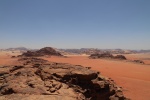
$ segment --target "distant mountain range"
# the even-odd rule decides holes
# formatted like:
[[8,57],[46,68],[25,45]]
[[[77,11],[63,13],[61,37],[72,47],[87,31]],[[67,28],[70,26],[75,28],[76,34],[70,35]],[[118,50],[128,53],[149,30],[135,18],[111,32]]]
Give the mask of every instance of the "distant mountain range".
[[138,50],[140,51],[136,51],[139,53],[150,53],[150,50]]
[[31,50],[24,47],[18,47],[16,48],[12,48],[4,49],[10,51],[18,50],[22,51],[26,51]]
[[115,49],[101,49],[87,48],[83,48],[79,49],[59,49],[62,51],[70,53],[83,54],[92,55],[90,54],[99,53],[104,53],[108,52],[114,54],[125,54],[138,53],[134,50],[129,50]]
[[[54,48],[54,49],[62,54],[85,54],[90,55],[96,53],[106,53],[107,52],[113,54],[127,54],[142,53],[150,53],[150,50],[131,50],[117,49],[102,49],[88,48],[74,49],[60,49]],[[31,49],[23,47],[16,47],[18,48],[13,48],[3,49],[1,50],[10,51],[14,51],[18,50],[23,52],[30,51],[35,51],[39,49]]]
[[131,50],[117,49],[102,49],[88,48],[82,48],[80,49],[59,49],[59,50],[64,52],[67,53],[82,54],[86,54],[90,55],[96,53],[106,53],[107,52],[113,54],[127,54],[142,53],[146,53],[150,52],[150,50]]
[[23,52],[30,51],[36,51],[38,49],[31,49],[23,47],[15,47],[17,48],[12,48],[2,49],[0,50],[7,51],[19,51]]

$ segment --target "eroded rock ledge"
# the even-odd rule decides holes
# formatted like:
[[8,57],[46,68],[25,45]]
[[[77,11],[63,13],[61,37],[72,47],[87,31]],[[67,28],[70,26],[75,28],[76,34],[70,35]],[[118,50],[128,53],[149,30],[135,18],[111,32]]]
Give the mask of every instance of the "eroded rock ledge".
[[20,59],[24,64],[20,66],[6,66],[0,67],[0,100],[129,100],[122,94],[122,89],[115,84],[114,81],[101,75],[99,72],[95,71],[89,69],[89,67],[83,67],[79,65],[74,65],[59,63],[51,63],[41,59],[37,58],[24,58]]

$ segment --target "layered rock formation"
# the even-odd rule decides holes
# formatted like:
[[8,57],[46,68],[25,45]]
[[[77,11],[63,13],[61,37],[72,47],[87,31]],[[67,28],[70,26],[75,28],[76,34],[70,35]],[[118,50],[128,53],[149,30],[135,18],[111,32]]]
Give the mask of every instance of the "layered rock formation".
[[22,54],[21,56],[30,57],[35,57],[48,55],[49,56],[63,56],[61,54],[51,47],[46,47],[44,48],[43,48],[37,51],[28,51]]
[[140,64],[145,64],[144,61],[140,60],[132,60],[128,59],[124,56],[123,55],[119,55],[113,56],[112,54],[108,53],[100,53],[102,54],[97,53],[95,54],[91,54],[89,57],[89,58],[94,59],[98,59],[102,58],[111,59],[122,60],[126,60],[126,61],[135,63]]
[[1,66],[0,69],[0,100],[53,100],[127,100],[127,99],[123,94],[121,88],[116,85],[113,80],[112,80],[101,75],[99,72],[91,70],[85,67],[77,65],[73,65],[60,63],[51,63],[45,60],[44,60],[37,58],[22,58],[18,60],[23,63],[23,65],[17,66]]
[[125,56],[121,55],[116,55],[118,56],[113,56],[114,59],[127,60]]
[[122,55],[113,56],[112,54],[108,53],[103,53],[99,54],[92,54],[88,57],[91,58],[95,59],[100,58],[106,58],[115,59],[126,60],[126,57]]

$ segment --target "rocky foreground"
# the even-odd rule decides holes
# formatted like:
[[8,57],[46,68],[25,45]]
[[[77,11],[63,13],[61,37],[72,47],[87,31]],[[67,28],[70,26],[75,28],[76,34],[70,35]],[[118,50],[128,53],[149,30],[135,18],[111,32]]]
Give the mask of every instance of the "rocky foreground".
[[0,66],[0,100],[129,100],[122,94],[122,89],[115,84],[114,81],[101,75],[99,72],[95,71],[89,69],[89,67],[83,67],[79,65],[74,65],[59,63],[52,63],[42,59],[36,58],[20,58],[18,62],[22,62],[22,65],[18,66]]

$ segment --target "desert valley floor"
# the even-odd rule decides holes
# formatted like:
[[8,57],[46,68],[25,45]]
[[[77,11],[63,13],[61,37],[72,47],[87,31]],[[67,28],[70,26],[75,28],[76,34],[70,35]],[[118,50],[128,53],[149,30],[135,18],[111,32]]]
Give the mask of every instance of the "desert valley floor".
[[[117,60],[99,59],[89,59],[88,56],[77,56],[59,57],[53,57],[55,56],[47,57],[42,57],[45,59],[51,62],[68,63],[76,65],[80,65],[88,67],[90,67],[94,70],[100,71],[101,74],[104,75],[113,79],[119,86],[123,87],[124,93],[125,95],[133,100],[149,100],[150,98],[150,60],[148,59],[149,57],[150,59],[150,54],[143,54],[141,55],[135,54],[133,55],[124,55],[129,59],[134,59],[139,57],[141,59],[147,58],[146,61],[145,59],[146,64],[139,64],[131,62]],[[8,54],[0,53],[0,65],[9,65],[17,64],[17,58],[11,58],[10,54]]]
[[[86,56],[69,56],[68,58],[64,58],[56,57],[44,58],[47,60],[54,62],[68,63],[78,65],[86,66],[90,66],[92,69],[100,71],[102,74],[103,75],[108,76],[106,77],[111,77],[119,86],[123,87],[125,96],[126,96],[134,100],[149,100],[150,98],[150,65],[146,65],[138,64],[130,62],[120,61],[111,60],[97,59],[90,59]],[[130,55],[129,58],[133,59],[133,58],[137,56]],[[149,63],[148,60],[147,63]]]

